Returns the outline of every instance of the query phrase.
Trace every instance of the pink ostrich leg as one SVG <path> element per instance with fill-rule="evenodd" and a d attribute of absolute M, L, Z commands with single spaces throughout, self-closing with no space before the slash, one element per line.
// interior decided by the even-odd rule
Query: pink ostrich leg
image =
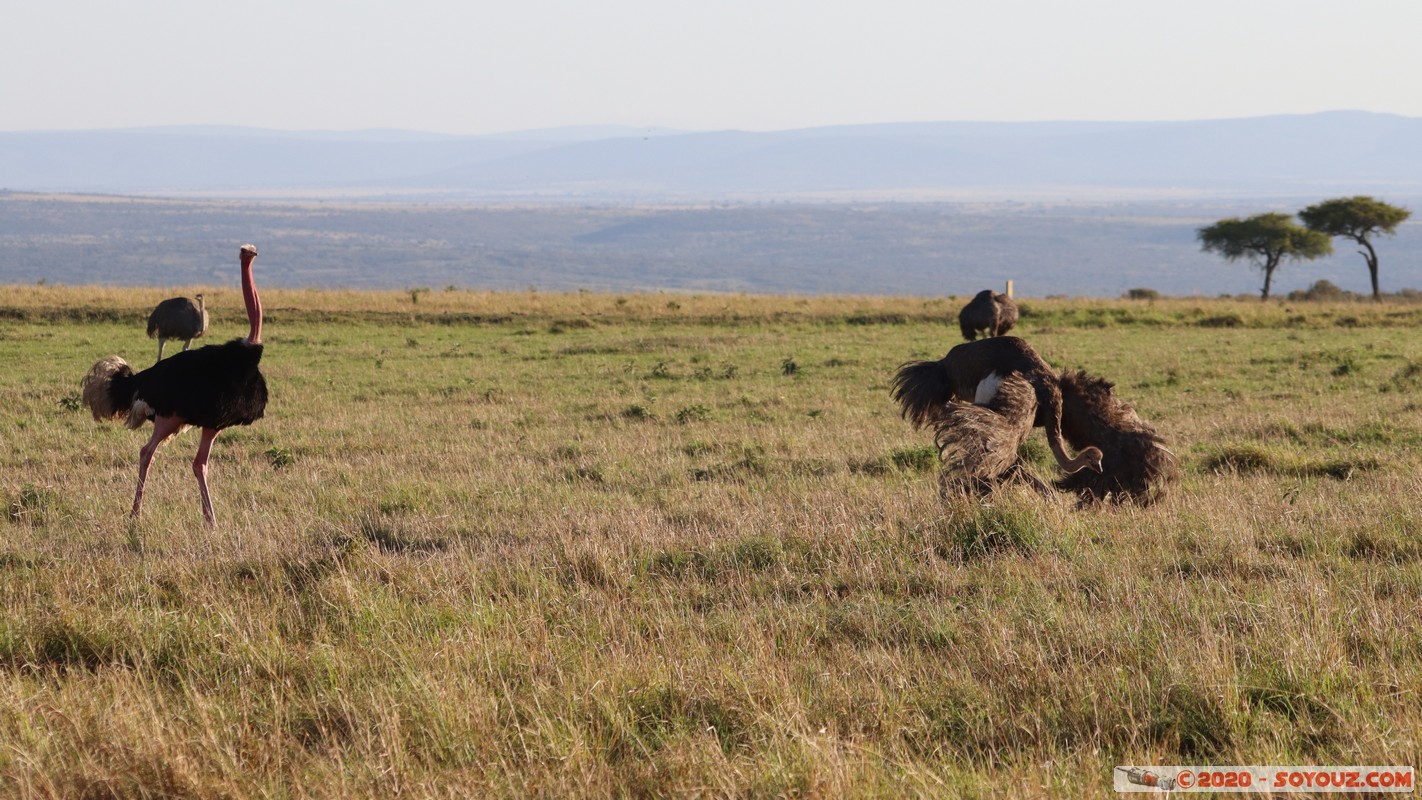
<path fill-rule="evenodd" d="M 203 428 L 199 446 L 193 462 L 193 471 L 199 485 L 204 518 L 209 526 L 214 526 L 216 522 L 207 479 L 207 465 L 211 447 L 220 430 L 212 428 Z"/>
<path fill-rule="evenodd" d="M 180 418 L 169 416 L 158 416 L 153 419 L 154 428 L 150 439 L 140 450 L 139 470 L 135 496 L 131 512 L 131 518 L 137 518 L 140 513 L 147 474 L 153 458 L 160 446 L 182 430 L 184 425 Z"/>

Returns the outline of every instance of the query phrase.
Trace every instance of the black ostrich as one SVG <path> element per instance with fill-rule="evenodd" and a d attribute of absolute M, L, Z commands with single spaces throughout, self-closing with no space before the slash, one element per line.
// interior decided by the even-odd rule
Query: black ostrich
<path fill-rule="evenodd" d="M 150 338 L 157 338 L 159 343 L 157 360 L 161 360 L 166 339 L 184 339 L 183 351 L 187 351 L 191 344 L 192 339 L 202 337 L 208 326 L 208 316 L 205 309 L 204 295 L 198 292 L 193 299 L 181 297 L 170 298 L 159 303 L 148 319 L 147 334 Z"/>
<path fill-rule="evenodd" d="M 153 420 L 153 434 L 140 451 L 138 479 L 131 516 L 139 517 L 148 468 L 159 446 L 190 426 L 203 429 L 192 469 L 200 487 L 203 515 L 209 525 L 216 524 L 207 481 L 207 464 L 212 443 L 221 430 L 236 425 L 247 425 L 263 416 L 267 400 L 267 386 L 258 366 L 263 348 L 261 343 L 262 309 L 252 275 L 252 263 L 258 252 L 251 244 L 241 246 L 241 283 L 250 325 L 249 337 L 181 352 L 136 374 L 118 355 L 99 360 L 83 379 L 83 398 L 98 421 L 126 416 L 128 428 L 137 429 L 147 420 Z"/>

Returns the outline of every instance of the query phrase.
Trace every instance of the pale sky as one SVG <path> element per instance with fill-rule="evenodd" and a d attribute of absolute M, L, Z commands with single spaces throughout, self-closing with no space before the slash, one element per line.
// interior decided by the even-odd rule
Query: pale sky
<path fill-rule="evenodd" d="M 290 130 L 393 128 L 473 135 L 554 126 L 611 124 L 703 130 L 773 130 L 834 124 L 913 121 L 1176 120 L 1357 109 L 1422 117 L 1422 3 L 1415 0 L 971 0 L 345 0 L 252 0 L 225 4 L 204 0 L 19 0 L 7 3 L 0 31 L 0 130 L 81 129 L 186 124 L 233 124 Z"/>

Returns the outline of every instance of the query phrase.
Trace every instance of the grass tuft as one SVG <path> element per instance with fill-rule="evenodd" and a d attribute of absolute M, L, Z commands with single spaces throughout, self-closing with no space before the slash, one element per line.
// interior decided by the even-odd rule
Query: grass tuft
<path fill-rule="evenodd" d="M 1268 450 L 1254 445 L 1229 445 L 1217 449 L 1205 457 L 1201 463 L 1202 470 L 1213 473 L 1264 474 L 1298 477 L 1327 477 L 1339 480 L 1350 480 L 1356 473 L 1373 471 L 1382 467 L 1378 458 L 1363 456 L 1329 459 L 1308 459 Z"/>
<path fill-rule="evenodd" d="M 1230 719 L 1220 699 L 1190 686 L 1170 686 L 1151 709 L 1151 721 L 1148 727 L 1149 734 L 1168 752 L 1192 759 L 1191 763 L 1209 763 L 1216 761 L 1233 747 L 1235 738 Z"/>
<path fill-rule="evenodd" d="M 946 554 L 957 560 L 968 562 L 998 555 L 1012 554 L 1029 555 L 1035 552 L 1050 534 L 1048 523 L 1040 508 L 1014 503 L 976 506 L 967 514 L 954 518 L 947 526 L 948 550 Z"/>
<path fill-rule="evenodd" d="M 14 523 L 33 525 L 45 525 L 55 520 L 60 516 L 62 503 L 59 493 L 51 488 L 34 484 L 26 484 L 20 490 L 14 499 L 10 502 L 8 510 L 8 519 Z"/>

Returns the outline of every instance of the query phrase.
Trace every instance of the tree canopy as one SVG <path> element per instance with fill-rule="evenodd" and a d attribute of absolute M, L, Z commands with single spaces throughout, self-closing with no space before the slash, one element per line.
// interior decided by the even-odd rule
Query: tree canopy
<path fill-rule="evenodd" d="M 1217 252 L 1229 262 L 1244 258 L 1264 272 L 1265 277 L 1261 298 L 1268 300 L 1273 274 L 1285 257 L 1295 260 L 1312 259 L 1331 253 L 1333 249 L 1330 237 L 1323 233 L 1300 226 L 1288 214 L 1272 212 L 1244 218 L 1228 218 L 1197 230 L 1197 236 L 1205 252 Z"/>
<path fill-rule="evenodd" d="M 1364 257 L 1369 269 L 1374 299 L 1380 299 L 1378 271 L 1378 257 L 1369 237 L 1377 234 L 1395 234 L 1397 226 L 1410 217 L 1410 211 L 1375 199 L 1369 196 L 1330 199 L 1308 207 L 1299 212 L 1299 217 L 1310 230 L 1319 232 L 1331 237 L 1342 237 L 1351 239 L 1363 247 L 1359 252 Z"/>

